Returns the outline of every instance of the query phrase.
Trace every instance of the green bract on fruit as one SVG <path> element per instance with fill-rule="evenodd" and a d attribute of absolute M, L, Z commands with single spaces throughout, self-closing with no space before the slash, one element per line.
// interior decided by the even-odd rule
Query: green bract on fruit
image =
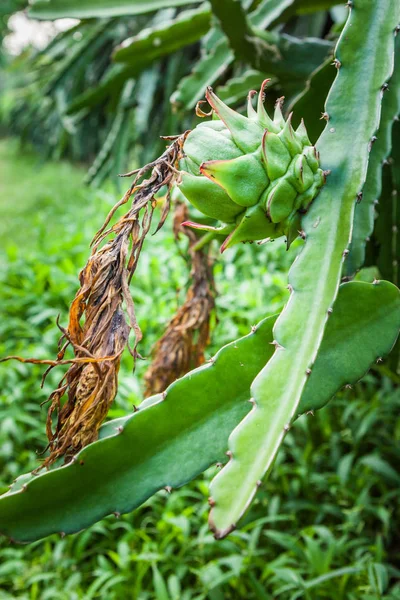
<path fill-rule="evenodd" d="M 239 242 L 254 241 L 286 235 L 288 247 L 299 234 L 301 214 L 305 212 L 325 181 L 325 174 L 319 167 L 319 154 L 310 141 L 303 120 L 295 131 L 291 124 L 291 113 L 285 122 L 281 110 L 281 99 L 277 102 L 273 120 L 269 116 L 264 107 L 264 88 L 269 80 L 264 80 L 258 99 L 257 111 L 253 108 L 252 99 L 256 92 L 250 91 L 248 97 L 248 117 L 241 115 L 224 104 L 209 87 L 206 93 L 206 98 L 212 109 L 214 119 L 200 124 L 188 135 L 183 148 L 185 157 L 180 161 L 181 175 L 179 186 L 188 201 L 205 215 L 221 222 L 222 226 L 216 227 L 190 222 L 185 223 L 196 228 L 227 235 L 220 251 Z"/>

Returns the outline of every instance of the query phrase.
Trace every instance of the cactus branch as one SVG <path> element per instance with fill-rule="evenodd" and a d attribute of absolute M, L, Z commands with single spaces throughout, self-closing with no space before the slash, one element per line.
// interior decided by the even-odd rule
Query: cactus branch
<path fill-rule="evenodd" d="M 379 201 L 382 189 L 382 167 L 390 155 L 392 144 L 392 130 L 395 118 L 400 114 L 400 37 L 398 34 L 396 40 L 395 65 L 393 73 L 386 91 L 382 91 L 383 96 L 381 120 L 376 136 L 371 138 L 371 151 L 366 180 L 363 191 L 361 202 L 356 206 L 354 218 L 354 227 L 350 250 L 345 270 L 347 276 L 351 276 L 364 264 L 366 245 L 373 231 L 375 212 L 375 202 Z"/>
<path fill-rule="evenodd" d="M 72 533 L 86 527 L 107 514 L 131 511 L 164 486 L 179 487 L 202 472 L 209 465 L 226 460 L 225 451 L 229 434 L 251 408 L 248 399 L 251 382 L 273 353 L 273 326 L 278 316 L 272 316 L 254 327 L 251 334 L 226 346 L 209 362 L 172 384 L 164 393 L 146 399 L 132 415 L 110 421 L 100 428 L 99 439 L 82 450 L 68 465 L 55 468 L 41 475 L 24 474 L 13 483 L 9 492 L 0 498 L 0 531 L 18 541 L 31 541 L 58 531 Z M 298 410 L 302 413 L 321 408 L 340 387 L 360 379 L 376 359 L 387 354 L 393 346 L 400 323 L 400 294 L 395 286 L 387 282 L 376 284 L 352 282 L 342 285 L 327 325 L 319 355 L 306 385 Z"/>
<path fill-rule="evenodd" d="M 270 469 L 290 423 L 296 414 L 302 393 L 318 353 L 330 309 L 337 294 L 345 255 L 351 236 L 355 200 L 365 181 L 369 155 L 369 143 L 379 124 L 381 107 L 382 87 L 390 77 L 393 68 L 394 30 L 398 22 L 400 8 L 395 0 L 385 0 L 381 2 L 353 2 L 349 8 L 349 16 L 337 46 L 336 56 L 341 65 L 328 97 L 326 107 L 329 120 L 317 144 L 323 167 L 332 171 L 327 183 L 303 220 L 303 227 L 306 238 L 304 249 L 290 271 L 289 280 L 292 291 L 288 304 L 275 325 L 274 332 L 277 347 L 273 357 L 253 382 L 251 391 L 254 402 L 252 410 L 231 435 L 229 446 L 232 456 L 229 462 L 211 483 L 212 506 L 209 523 L 218 539 L 232 531 L 257 491 L 258 483 Z M 381 52 L 372 51 L 379 45 Z"/>

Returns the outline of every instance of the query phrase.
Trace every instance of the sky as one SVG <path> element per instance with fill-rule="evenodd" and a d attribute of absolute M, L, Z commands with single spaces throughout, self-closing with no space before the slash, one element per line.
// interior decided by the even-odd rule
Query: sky
<path fill-rule="evenodd" d="M 10 53 L 17 55 L 24 49 L 24 47 L 30 44 L 39 49 L 44 48 L 47 44 L 59 31 L 63 31 L 72 27 L 80 21 L 73 19 L 60 19 L 53 21 L 39 21 L 28 19 L 24 11 L 16 13 L 9 18 L 8 25 L 13 32 L 4 39 L 4 45 Z"/>

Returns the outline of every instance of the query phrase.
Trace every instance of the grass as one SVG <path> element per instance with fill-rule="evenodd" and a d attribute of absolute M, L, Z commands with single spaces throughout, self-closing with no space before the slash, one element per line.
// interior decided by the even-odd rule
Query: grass
<path fill-rule="evenodd" d="M 291 430 L 271 476 L 263 486 L 241 529 L 217 544 L 207 529 L 208 483 L 214 468 L 191 484 L 169 494 L 161 491 L 133 514 L 105 519 L 84 532 L 61 539 L 57 535 L 27 546 L 14 546 L 4 539 L 0 546 L 0 600 L 96 599 L 113 600 L 234 600 L 238 599 L 321 600 L 400 600 L 399 498 L 399 391 L 386 379 L 377 380 L 371 373 L 352 390 L 347 389 L 314 417 L 302 417 Z M 89 241 L 116 197 L 111 188 L 95 191 L 82 187 L 83 172 L 66 164 L 52 163 L 41 164 L 33 153 L 20 149 L 13 140 L 1 140 L 0 145 L 0 356 L 13 352 L 26 356 L 53 357 L 58 336 L 54 321 L 58 312 L 65 323 L 69 303 L 76 290 L 78 272 L 86 260 Z M 286 270 L 292 259 L 277 242 L 275 248 L 244 246 L 231 251 L 216 266 L 219 323 L 214 330 L 210 355 L 222 344 L 245 332 L 266 313 L 274 313 L 286 301 Z M 14 363 L 0 364 L 0 485 L 4 490 L 13 478 L 37 465 L 36 451 L 43 447 L 45 413 L 39 406 L 60 376 L 57 372 L 41 391 L 39 385 L 42 368 Z M 167 228 L 147 243 L 132 289 L 145 338 L 141 351 L 146 356 L 181 299 L 188 279 L 187 268 L 177 252 L 170 232 Z M 109 416 L 120 416 L 141 400 L 141 377 L 148 362 L 140 365 L 133 376 L 129 357 L 123 360 L 119 395 Z"/>

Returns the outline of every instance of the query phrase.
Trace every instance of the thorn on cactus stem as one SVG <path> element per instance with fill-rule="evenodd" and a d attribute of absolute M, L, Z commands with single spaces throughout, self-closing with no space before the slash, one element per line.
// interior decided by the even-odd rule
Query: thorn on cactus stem
<path fill-rule="evenodd" d="M 114 513 L 113 511 L 113 516 L 114 514 L 115 518 L 119 519 L 121 517 L 121 513 L 116 511 Z"/>
<path fill-rule="evenodd" d="M 83 466 L 85 464 L 83 460 L 81 459 L 79 462 L 80 465 Z"/>
<path fill-rule="evenodd" d="M 343 252 L 343 257 L 347 258 L 345 257 L 347 257 L 349 253 L 349 249 L 345 249 Z"/>
<path fill-rule="evenodd" d="M 60 532 L 59 534 L 62 539 L 65 538 L 66 534 L 65 532 Z"/>
<path fill-rule="evenodd" d="M 215 502 L 213 498 L 211 497 L 208 498 L 208 503 L 210 507 L 214 507 L 215 506 Z"/>
<path fill-rule="evenodd" d="M 219 462 L 217 462 L 216 465 L 217 468 L 221 468 L 223 467 L 223 463 Z"/>
<path fill-rule="evenodd" d="M 285 432 L 288 432 L 290 429 L 290 424 L 285 424 L 284 429 Z"/>
<path fill-rule="evenodd" d="M 161 397 L 162 395 L 162 401 L 166 399 L 167 393 L 166 391 L 163 391 Z"/>
<path fill-rule="evenodd" d="M 228 450 L 226 453 L 226 454 L 230 460 L 233 458 L 233 454 L 232 451 Z"/>
<path fill-rule="evenodd" d="M 306 235 L 304 231 L 305 230 L 302 230 L 298 231 L 300 238 L 304 240 L 306 239 Z"/>
<path fill-rule="evenodd" d="M 324 120 L 328 121 L 329 119 L 329 114 L 326 112 L 322 112 L 321 115 L 320 120 L 324 119 Z"/>
<path fill-rule="evenodd" d="M 336 69 L 339 69 L 341 67 L 341 63 L 336 57 L 332 63 L 332 65 L 336 67 Z"/>
<path fill-rule="evenodd" d="M 306 371 L 306 375 L 309 375 L 307 376 L 311 375 L 312 370 L 310 369 L 312 368 L 307 368 Z"/>
<path fill-rule="evenodd" d="M 168 486 L 164 486 L 166 487 L 164 488 L 167 493 L 170 494 L 172 491 L 172 487 L 167 485 Z"/>
<path fill-rule="evenodd" d="M 307 411 L 306 415 L 313 416 L 314 416 L 314 411 L 312 410 L 308 410 L 310 411 Z"/>
<path fill-rule="evenodd" d="M 353 4 L 353 1 L 351 0 L 347 0 L 346 4 L 345 5 L 346 7 L 351 8 L 352 8 Z"/>
<path fill-rule="evenodd" d="M 262 481 L 261 480 L 257 480 L 256 485 L 258 489 L 262 484 Z"/>
<path fill-rule="evenodd" d="M 399 33 L 400 29 L 400 24 L 399 24 L 395 27 L 394 34 L 395 32 L 395 36 Z"/>
<path fill-rule="evenodd" d="M 117 430 L 120 435 L 123 431 L 125 429 L 121 426 L 120 425 L 117 429 Z"/>
<path fill-rule="evenodd" d="M 350 384 L 346 384 L 345 387 L 347 389 L 351 389 L 349 390 L 353 389 L 353 386 Z"/>
<path fill-rule="evenodd" d="M 256 406 L 256 402 L 254 398 L 253 397 L 249 399 L 248 402 L 249 402 L 254 406 Z"/>
<path fill-rule="evenodd" d="M 331 307 L 329 308 L 328 308 L 327 312 L 328 314 L 332 314 L 333 312 L 333 308 Z"/>
<path fill-rule="evenodd" d="M 254 325 L 252 325 L 251 328 L 251 333 L 255 333 L 257 329 L 258 328 Z"/>
<path fill-rule="evenodd" d="M 379 199 L 375 199 L 373 203 L 375 206 L 379 204 Z"/>
<path fill-rule="evenodd" d="M 288 283 L 287 288 L 291 294 L 293 291 L 293 287 L 290 283 L 289 285 Z"/>
<path fill-rule="evenodd" d="M 27 484 L 23 484 L 20 491 L 22 493 L 26 491 L 27 489 Z"/>
<path fill-rule="evenodd" d="M 284 349 L 284 348 L 277 340 L 273 340 L 270 344 L 275 346 L 276 349 Z"/>
<path fill-rule="evenodd" d="M 378 364 L 383 362 L 383 358 L 382 357 L 378 357 L 378 359 L 376 361 L 377 365 Z"/>
<path fill-rule="evenodd" d="M 385 82 L 382 86 L 381 89 L 382 93 L 383 92 L 387 91 L 389 87 L 388 83 Z"/>
<path fill-rule="evenodd" d="M 377 140 L 377 136 L 373 135 L 375 136 L 372 136 L 368 144 L 368 152 L 371 152 L 372 147 L 376 140 Z"/>
<path fill-rule="evenodd" d="M 358 205 L 362 200 L 363 194 L 362 192 L 358 192 L 357 194 L 357 198 L 356 201 Z"/>
<path fill-rule="evenodd" d="M 139 411 L 139 409 L 134 403 L 133 405 L 133 411 L 134 413 Z"/>
<path fill-rule="evenodd" d="M 373 285 L 378 285 L 380 282 L 380 280 L 376 279 L 373 280 Z"/>

